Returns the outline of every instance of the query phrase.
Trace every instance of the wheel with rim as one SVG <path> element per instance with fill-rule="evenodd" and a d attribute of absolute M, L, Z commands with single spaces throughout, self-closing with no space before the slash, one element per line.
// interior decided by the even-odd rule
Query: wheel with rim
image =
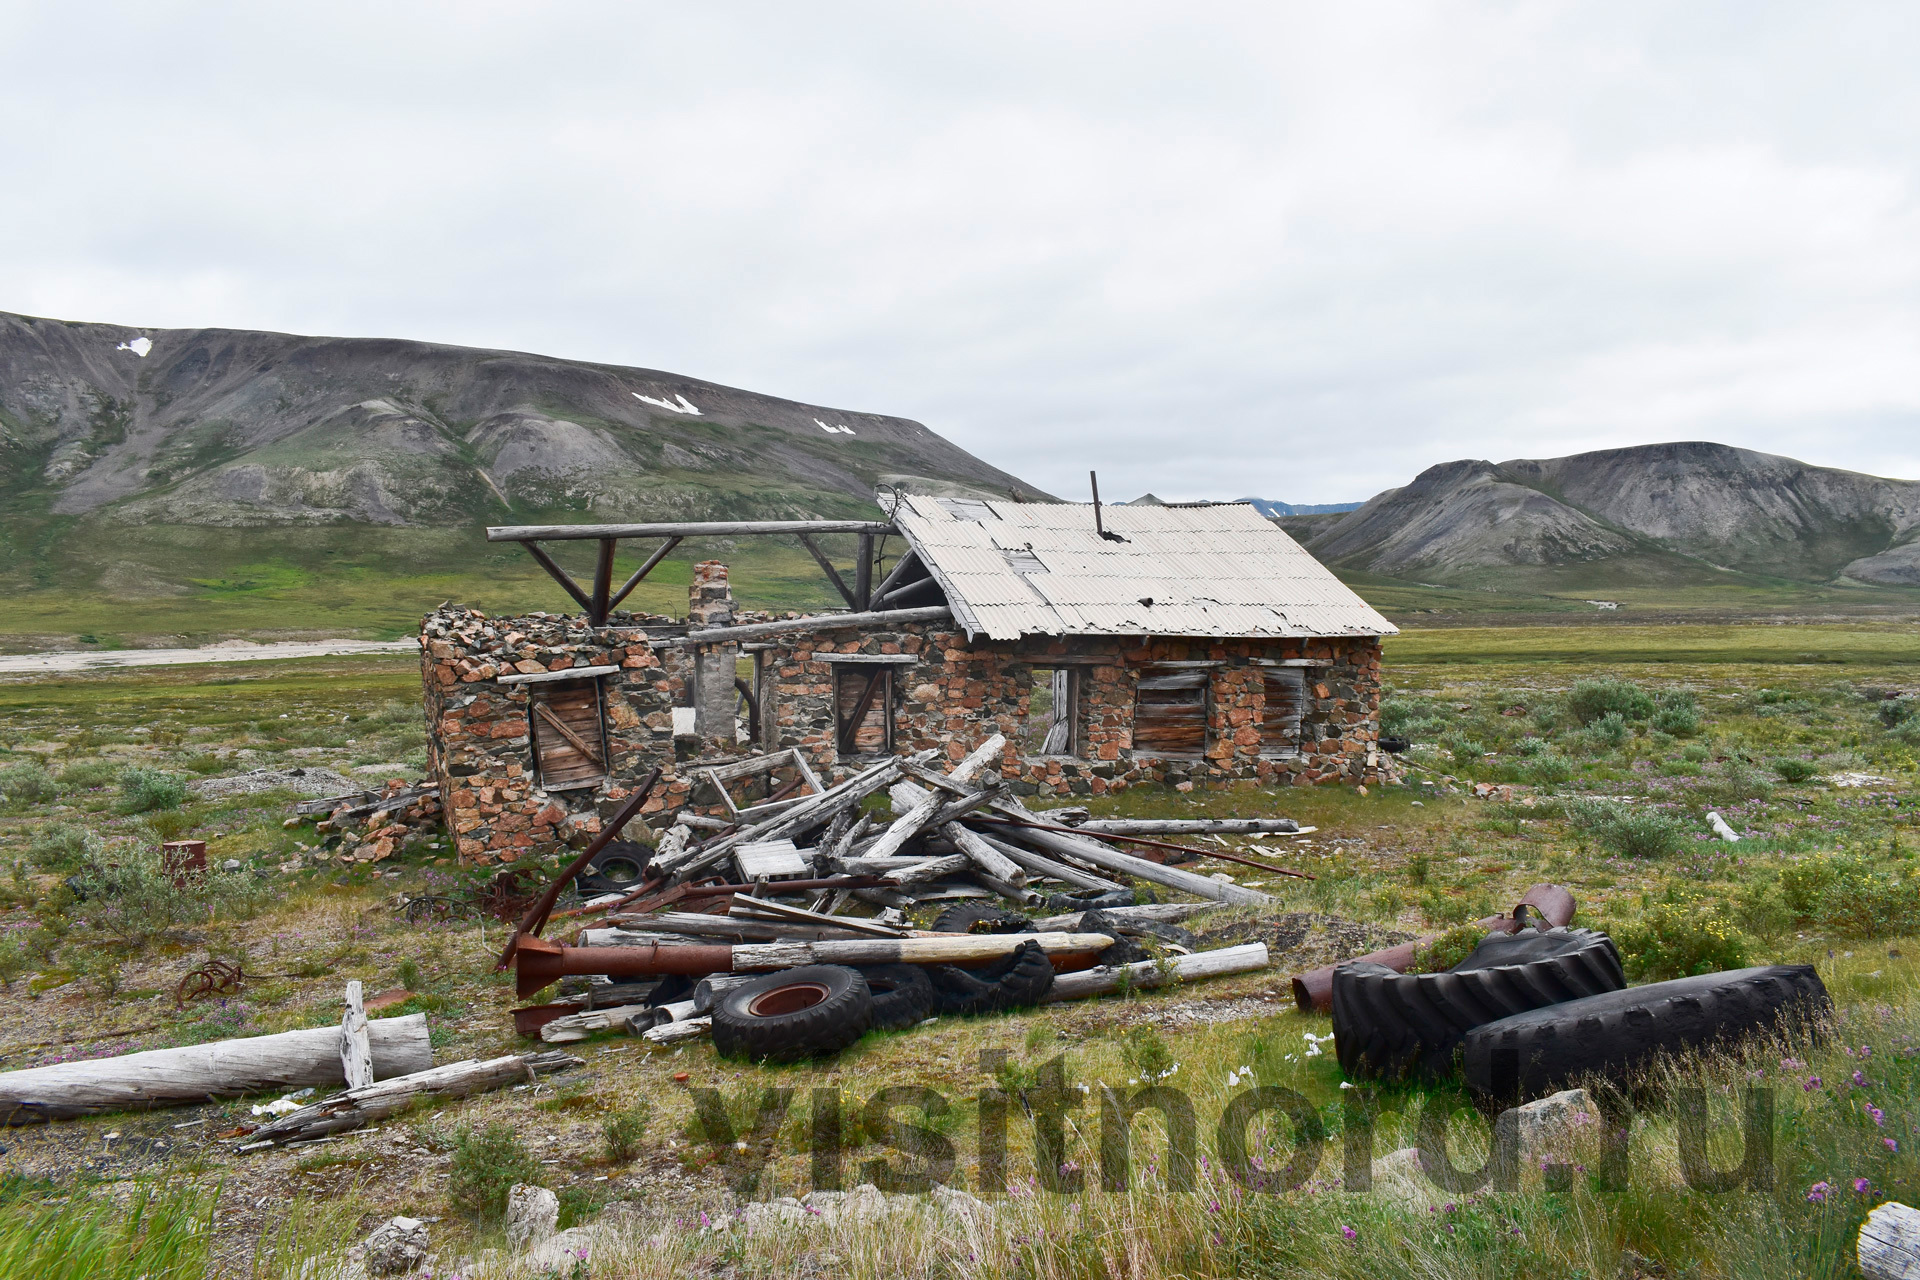
<path fill-rule="evenodd" d="M 1659 1058 L 1730 1045 L 1746 1036 L 1815 1032 L 1832 1010 L 1831 1000 L 1813 965 L 1773 965 L 1703 975 L 1629 988 L 1511 1016 L 1476 1027 L 1465 1037 L 1464 1072 L 1468 1085 L 1480 1093 L 1501 1097 L 1531 1096 L 1566 1087 L 1572 1081 L 1597 1077 L 1624 1087 Z"/>
<path fill-rule="evenodd" d="M 860 972 L 846 966 L 818 965 L 791 969 L 747 983 L 726 993 L 712 1008 L 712 1032 L 716 1050 L 724 1057 L 783 1062 L 830 1056 L 853 1044 L 871 1025 L 874 1000 Z"/>
<path fill-rule="evenodd" d="M 1511 1015 L 1617 990 L 1626 985 L 1620 959 L 1610 937 L 1586 929 L 1560 929 L 1491 935 L 1463 962 L 1442 974 L 1403 974 L 1371 961 L 1343 964 L 1333 971 L 1332 1019 L 1339 1065 L 1349 1078 L 1446 1078 L 1454 1074 L 1456 1050 L 1471 1029 Z"/>
<path fill-rule="evenodd" d="M 905 964 L 891 964 L 859 967 L 873 997 L 872 1029 L 897 1030 L 913 1026 L 933 1015 L 938 1005 L 938 996 L 923 966 Z"/>

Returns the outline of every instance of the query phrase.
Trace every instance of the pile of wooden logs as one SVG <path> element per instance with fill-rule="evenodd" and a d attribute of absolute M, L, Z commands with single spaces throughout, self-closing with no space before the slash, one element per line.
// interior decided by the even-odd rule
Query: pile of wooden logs
<path fill-rule="evenodd" d="M 609 984 L 655 975 L 747 975 L 812 964 L 983 964 L 1028 942 L 1038 943 L 1061 971 L 1084 969 L 1116 940 L 1102 933 L 1077 933 L 1080 910 L 1033 922 L 1035 932 L 939 934 L 911 929 L 903 913 L 922 904 L 982 899 L 1024 912 L 1072 907 L 1098 894 L 1101 908 L 1158 911 L 1132 907 L 1128 881 L 1141 881 L 1204 901 L 1185 908 L 1270 901 L 1264 892 L 1128 850 L 1239 861 L 1276 875 L 1301 874 L 1211 849 L 1190 849 L 1148 836 L 1299 831 L 1289 819 L 1091 821 L 1082 809 L 1035 814 L 1002 786 L 995 764 L 1007 744 L 996 734 L 944 773 L 932 767 L 933 752 L 885 760 L 832 787 L 742 811 L 740 823 L 684 815 L 662 837 L 643 883 L 626 893 L 596 898 L 559 916 L 600 916 L 565 946 L 535 936 L 546 920 L 530 920 L 511 952 L 523 997 L 568 976 Z M 606 1007 L 555 1005 L 544 1037 L 560 1043 L 623 1025 L 667 1043 L 698 1030 L 659 1025 L 643 1005 Z M 1116 972 L 1064 985 L 1057 999 L 1150 983 Z M 1188 956 L 1166 978 L 1238 971 Z M 1264 967 L 1265 948 L 1235 948 L 1220 964 Z M 882 793 L 888 798 L 884 814 L 868 803 Z"/>

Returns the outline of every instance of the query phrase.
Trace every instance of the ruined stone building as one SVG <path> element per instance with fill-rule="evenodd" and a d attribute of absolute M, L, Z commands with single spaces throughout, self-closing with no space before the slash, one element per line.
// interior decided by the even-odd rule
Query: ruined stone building
<path fill-rule="evenodd" d="M 955 759 L 995 731 L 1009 738 L 1001 772 L 1020 795 L 1091 796 L 1145 783 L 1209 789 L 1363 781 L 1376 777 L 1380 639 L 1396 629 L 1251 506 L 1101 507 L 906 496 L 888 522 L 802 522 L 501 528 L 490 539 L 523 542 L 583 608 L 582 614 L 494 618 L 446 607 L 425 619 L 422 636 L 431 761 L 462 858 L 491 862 L 592 833 L 629 785 L 658 765 L 666 776 L 647 812 L 683 808 L 724 816 L 780 797 L 774 787 L 829 784 L 883 755 L 935 748 Z M 617 612 L 618 601 L 684 536 L 795 535 L 814 552 L 849 610 L 780 619 L 736 610 L 723 564 L 696 565 L 687 621 Z M 590 589 L 573 581 L 539 549 L 546 540 L 598 539 L 598 572 Z M 616 542 L 643 536 L 667 541 L 616 593 L 611 576 Z M 853 533 L 860 541 L 851 585 L 816 546 L 815 535 Z M 775 754 L 781 761 L 726 768 L 735 759 Z"/>

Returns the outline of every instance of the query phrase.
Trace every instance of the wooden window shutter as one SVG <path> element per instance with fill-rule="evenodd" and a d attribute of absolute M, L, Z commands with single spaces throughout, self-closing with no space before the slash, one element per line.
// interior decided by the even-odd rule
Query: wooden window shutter
<path fill-rule="evenodd" d="M 1133 738 L 1133 750 L 1160 757 L 1199 759 L 1205 754 L 1207 728 L 1207 690 L 1210 671 L 1162 667 L 1144 668 L 1136 692 Z"/>
<path fill-rule="evenodd" d="M 1261 749 L 1264 756 L 1289 756 L 1297 754 L 1300 748 L 1302 717 L 1305 703 L 1304 674 L 1299 668 L 1264 668 L 1263 673 L 1265 706 L 1261 727 Z"/>
<path fill-rule="evenodd" d="M 840 756 L 890 754 L 893 748 L 892 715 L 893 669 L 891 665 L 835 665 L 835 722 L 837 751 Z"/>
<path fill-rule="evenodd" d="M 608 779 L 608 750 L 601 685 L 598 679 L 531 685 L 529 691 L 530 736 L 536 768 L 541 785 L 549 791 L 594 786 Z"/>

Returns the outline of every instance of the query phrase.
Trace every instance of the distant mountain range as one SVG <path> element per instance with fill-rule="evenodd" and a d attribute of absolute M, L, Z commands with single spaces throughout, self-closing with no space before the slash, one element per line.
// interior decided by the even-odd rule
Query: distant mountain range
<path fill-rule="evenodd" d="M 1445 584 L 1580 582 L 1678 582 L 1734 573 L 1800 581 L 1920 586 L 1920 482 L 1880 478 L 1713 443 L 1685 442 L 1606 450 L 1547 460 L 1457 461 L 1431 467 L 1402 488 L 1387 491 L 1332 522 L 1315 521 L 1305 534 L 1309 551 L 1333 566 Z"/>
<path fill-rule="evenodd" d="M 1314 515 L 1352 511 L 1364 504 L 1358 502 L 1325 504 L 1295 504 L 1254 497 L 1247 497 L 1233 501 L 1254 506 L 1262 514 L 1270 518 L 1282 516 Z M 1147 493 L 1125 505 L 1164 506 L 1169 504 L 1152 493 Z"/>
<path fill-rule="evenodd" d="M 661 371 L 402 340 L 309 337 L 224 329 L 170 330 L 60 321 L 0 313 L 0 506 L 108 523 L 203 526 L 452 525 L 593 512 L 625 520 L 836 515 L 872 511 L 875 485 L 898 484 L 952 496 L 1046 496 L 913 421 L 786 400 Z"/>

